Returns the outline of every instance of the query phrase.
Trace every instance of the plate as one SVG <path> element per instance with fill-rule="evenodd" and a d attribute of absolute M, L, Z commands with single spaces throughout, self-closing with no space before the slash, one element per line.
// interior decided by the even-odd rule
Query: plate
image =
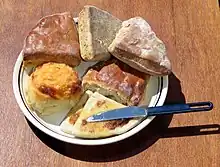
<path fill-rule="evenodd" d="M 153 116 L 142 119 L 140 123 L 128 131 L 124 133 L 119 135 L 106 138 L 98 139 L 88 139 L 78 138 L 71 135 L 65 133 L 60 130 L 59 124 L 68 112 L 70 110 L 67 110 L 61 113 L 55 114 L 49 117 L 41 117 L 31 110 L 27 104 L 25 96 L 25 91 L 27 80 L 28 75 L 28 71 L 24 70 L 22 66 L 23 56 L 23 52 L 21 51 L 15 64 L 13 74 L 13 89 L 16 100 L 21 110 L 25 116 L 32 124 L 45 133 L 52 137 L 65 142 L 74 144 L 83 145 L 101 145 L 113 143 L 127 138 L 137 133 L 149 124 L 155 117 Z M 147 105 L 150 107 L 155 106 L 159 106 L 163 105 L 167 95 L 168 87 L 168 76 L 159 77 L 157 76 L 151 76 L 148 84 L 146 88 L 145 97 L 143 104 Z M 88 67 L 95 64 L 95 62 L 91 63 L 86 62 L 82 62 L 79 66 L 75 68 L 79 73 L 81 77 Z"/>
<path fill-rule="evenodd" d="M 22 50 L 18 57 L 14 67 L 13 76 L 13 89 L 16 100 L 21 110 L 27 119 L 36 127 L 40 130 L 52 137 L 65 142 L 74 144 L 83 145 L 101 145 L 113 143 L 127 138 L 137 133 L 149 124 L 155 117 L 153 116 L 141 119 L 139 123 L 134 127 L 125 133 L 115 136 L 106 138 L 98 139 L 88 139 L 78 138 L 72 135 L 65 133 L 61 131 L 59 125 L 65 117 L 68 112 L 69 112 L 70 108 L 62 112 L 56 113 L 49 116 L 43 116 L 43 117 L 39 115 L 35 112 L 31 110 L 31 109 L 27 104 L 26 100 L 25 93 L 27 86 L 28 73 L 32 70 L 31 66 L 28 70 L 24 70 L 22 65 L 23 59 L 23 52 Z M 168 76 L 164 76 L 160 77 L 156 76 L 151 76 L 149 81 L 144 95 L 144 99 L 141 103 L 141 105 L 146 105 L 150 107 L 157 106 L 162 106 L 166 98 L 168 89 Z M 78 73 L 81 78 L 89 67 L 97 63 L 98 62 L 81 62 L 81 64 L 75 68 Z M 78 21 L 78 18 L 74 18 L 74 21 L 77 25 Z"/>

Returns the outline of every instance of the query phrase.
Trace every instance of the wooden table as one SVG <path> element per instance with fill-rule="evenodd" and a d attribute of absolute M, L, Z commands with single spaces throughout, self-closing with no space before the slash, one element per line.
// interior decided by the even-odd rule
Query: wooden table
<path fill-rule="evenodd" d="M 76 167 L 93 166 L 109 166 L 115 167 L 124 166 L 137 167 L 135 166 L 182 167 L 220 167 L 220 87 L 220 14 L 219 5 L 217 0 L 209 0 L 205 1 L 197 0 L 138 0 L 134 1 L 124 0 L 120 1 L 100 0 L 0 0 L 0 90 L 1 94 L 0 103 L 0 167 L 10 167 L 14 166 L 19 167 L 72 166 Z M 138 15 L 144 17 L 151 25 L 154 30 L 162 40 L 166 43 L 173 68 L 173 75 L 170 76 L 170 86 L 166 103 L 202 101 L 211 100 L 214 104 L 214 109 L 210 112 L 198 113 L 161 117 L 156 118 L 149 126 L 136 135 L 128 139 L 118 143 L 105 146 L 89 147 L 66 144 L 51 138 L 41 132 L 34 127 L 25 119 L 16 102 L 13 94 L 12 85 L 12 79 L 13 67 L 18 55 L 22 48 L 23 40 L 30 29 L 43 16 L 57 12 L 70 11 L 77 17 L 77 14 L 85 4 L 92 4 L 109 11 L 116 16 L 123 20 Z"/>

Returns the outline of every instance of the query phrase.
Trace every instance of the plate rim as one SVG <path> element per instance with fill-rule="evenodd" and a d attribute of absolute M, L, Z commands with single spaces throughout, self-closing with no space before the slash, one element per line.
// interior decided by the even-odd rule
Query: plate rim
<path fill-rule="evenodd" d="M 28 110 L 23 102 L 22 98 L 19 91 L 19 83 L 18 83 L 20 67 L 22 63 L 23 57 L 23 51 L 21 51 L 15 63 L 13 71 L 13 92 L 17 103 L 20 109 L 24 115 L 33 125 L 44 133 L 45 133 L 50 136 L 61 141 L 73 144 L 82 145 L 102 145 L 114 143 L 125 139 L 130 137 L 134 135 L 143 129 L 151 122 L 152 122 L 155 117 L 156 116 L 148 117 L 150 119 L 145 119 L 142 121 L 137 125 L 128 131 L 122 134 L 116 136 L 100 139 L 87 139 L 73 138 L 59 134 L 46 127 L 36 120 Z M 169 82 L 168 80 L 168 76 L 161 76 L 163 84 L 160 92 L 160 96 L 156 105 L 157 106 L 162 106 L 164 103 L 167 96 L 168 90 L 168 86 Z"/>

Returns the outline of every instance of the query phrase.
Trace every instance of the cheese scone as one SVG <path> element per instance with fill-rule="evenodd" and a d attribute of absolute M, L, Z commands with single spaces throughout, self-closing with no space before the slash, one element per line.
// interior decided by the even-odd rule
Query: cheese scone
<path fill-rule="evenodd" d="M 29 81 L 26 93 L 28 103 L 31 108 L 36 111 L 42 115 L 49 115 L 55 112 L 58 112 L 67 109 L 71 108 L 77 104 L 82 95 L 83 91 L 81 87 L 81 82 L 76 71 L 75 71 L 70 67 L 64 64 L 54 63 L 47 63 L 37 67 L 35 71 L 30 75 Z"/>
<path fill-rule="evenodd" d="M 97 92 L 94 92 L 88 100 L 83 108 L 79 109 L 78 111 L 73 114 L 70 115 L 62 122 L 60 127 L 63 132 L 74 135 L 74 136 L 84 138 L 101 138 L 121 134 L 129 130 L 138 124 L 141 119 L 142 118 L 125 119 L 119 120 L 115 120 L 99 122 L 91 122 L 91 123 L 86 121 L 89 117 L 95 114 L 104 112 L 111 109 L 115 109 L 125 107 L 127 106 L 121 104 L 102 95 Z"/>

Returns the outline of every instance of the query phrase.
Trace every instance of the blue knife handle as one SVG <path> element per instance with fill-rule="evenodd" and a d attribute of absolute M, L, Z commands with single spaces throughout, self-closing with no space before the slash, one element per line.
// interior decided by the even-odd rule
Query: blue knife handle
<path fill-rule="evenodd" d="M 191 112 L 209 111 L 210 110 L 213 108 L 213 103 L 211 102 L 196 102 L 196 103 L 178 104 L 171 105 L 167 105 L 156 107 L 151 107 L 147 108 L 147 115 L 150 116 L 164 115 L 171 114 L 175 114 Z"/>

